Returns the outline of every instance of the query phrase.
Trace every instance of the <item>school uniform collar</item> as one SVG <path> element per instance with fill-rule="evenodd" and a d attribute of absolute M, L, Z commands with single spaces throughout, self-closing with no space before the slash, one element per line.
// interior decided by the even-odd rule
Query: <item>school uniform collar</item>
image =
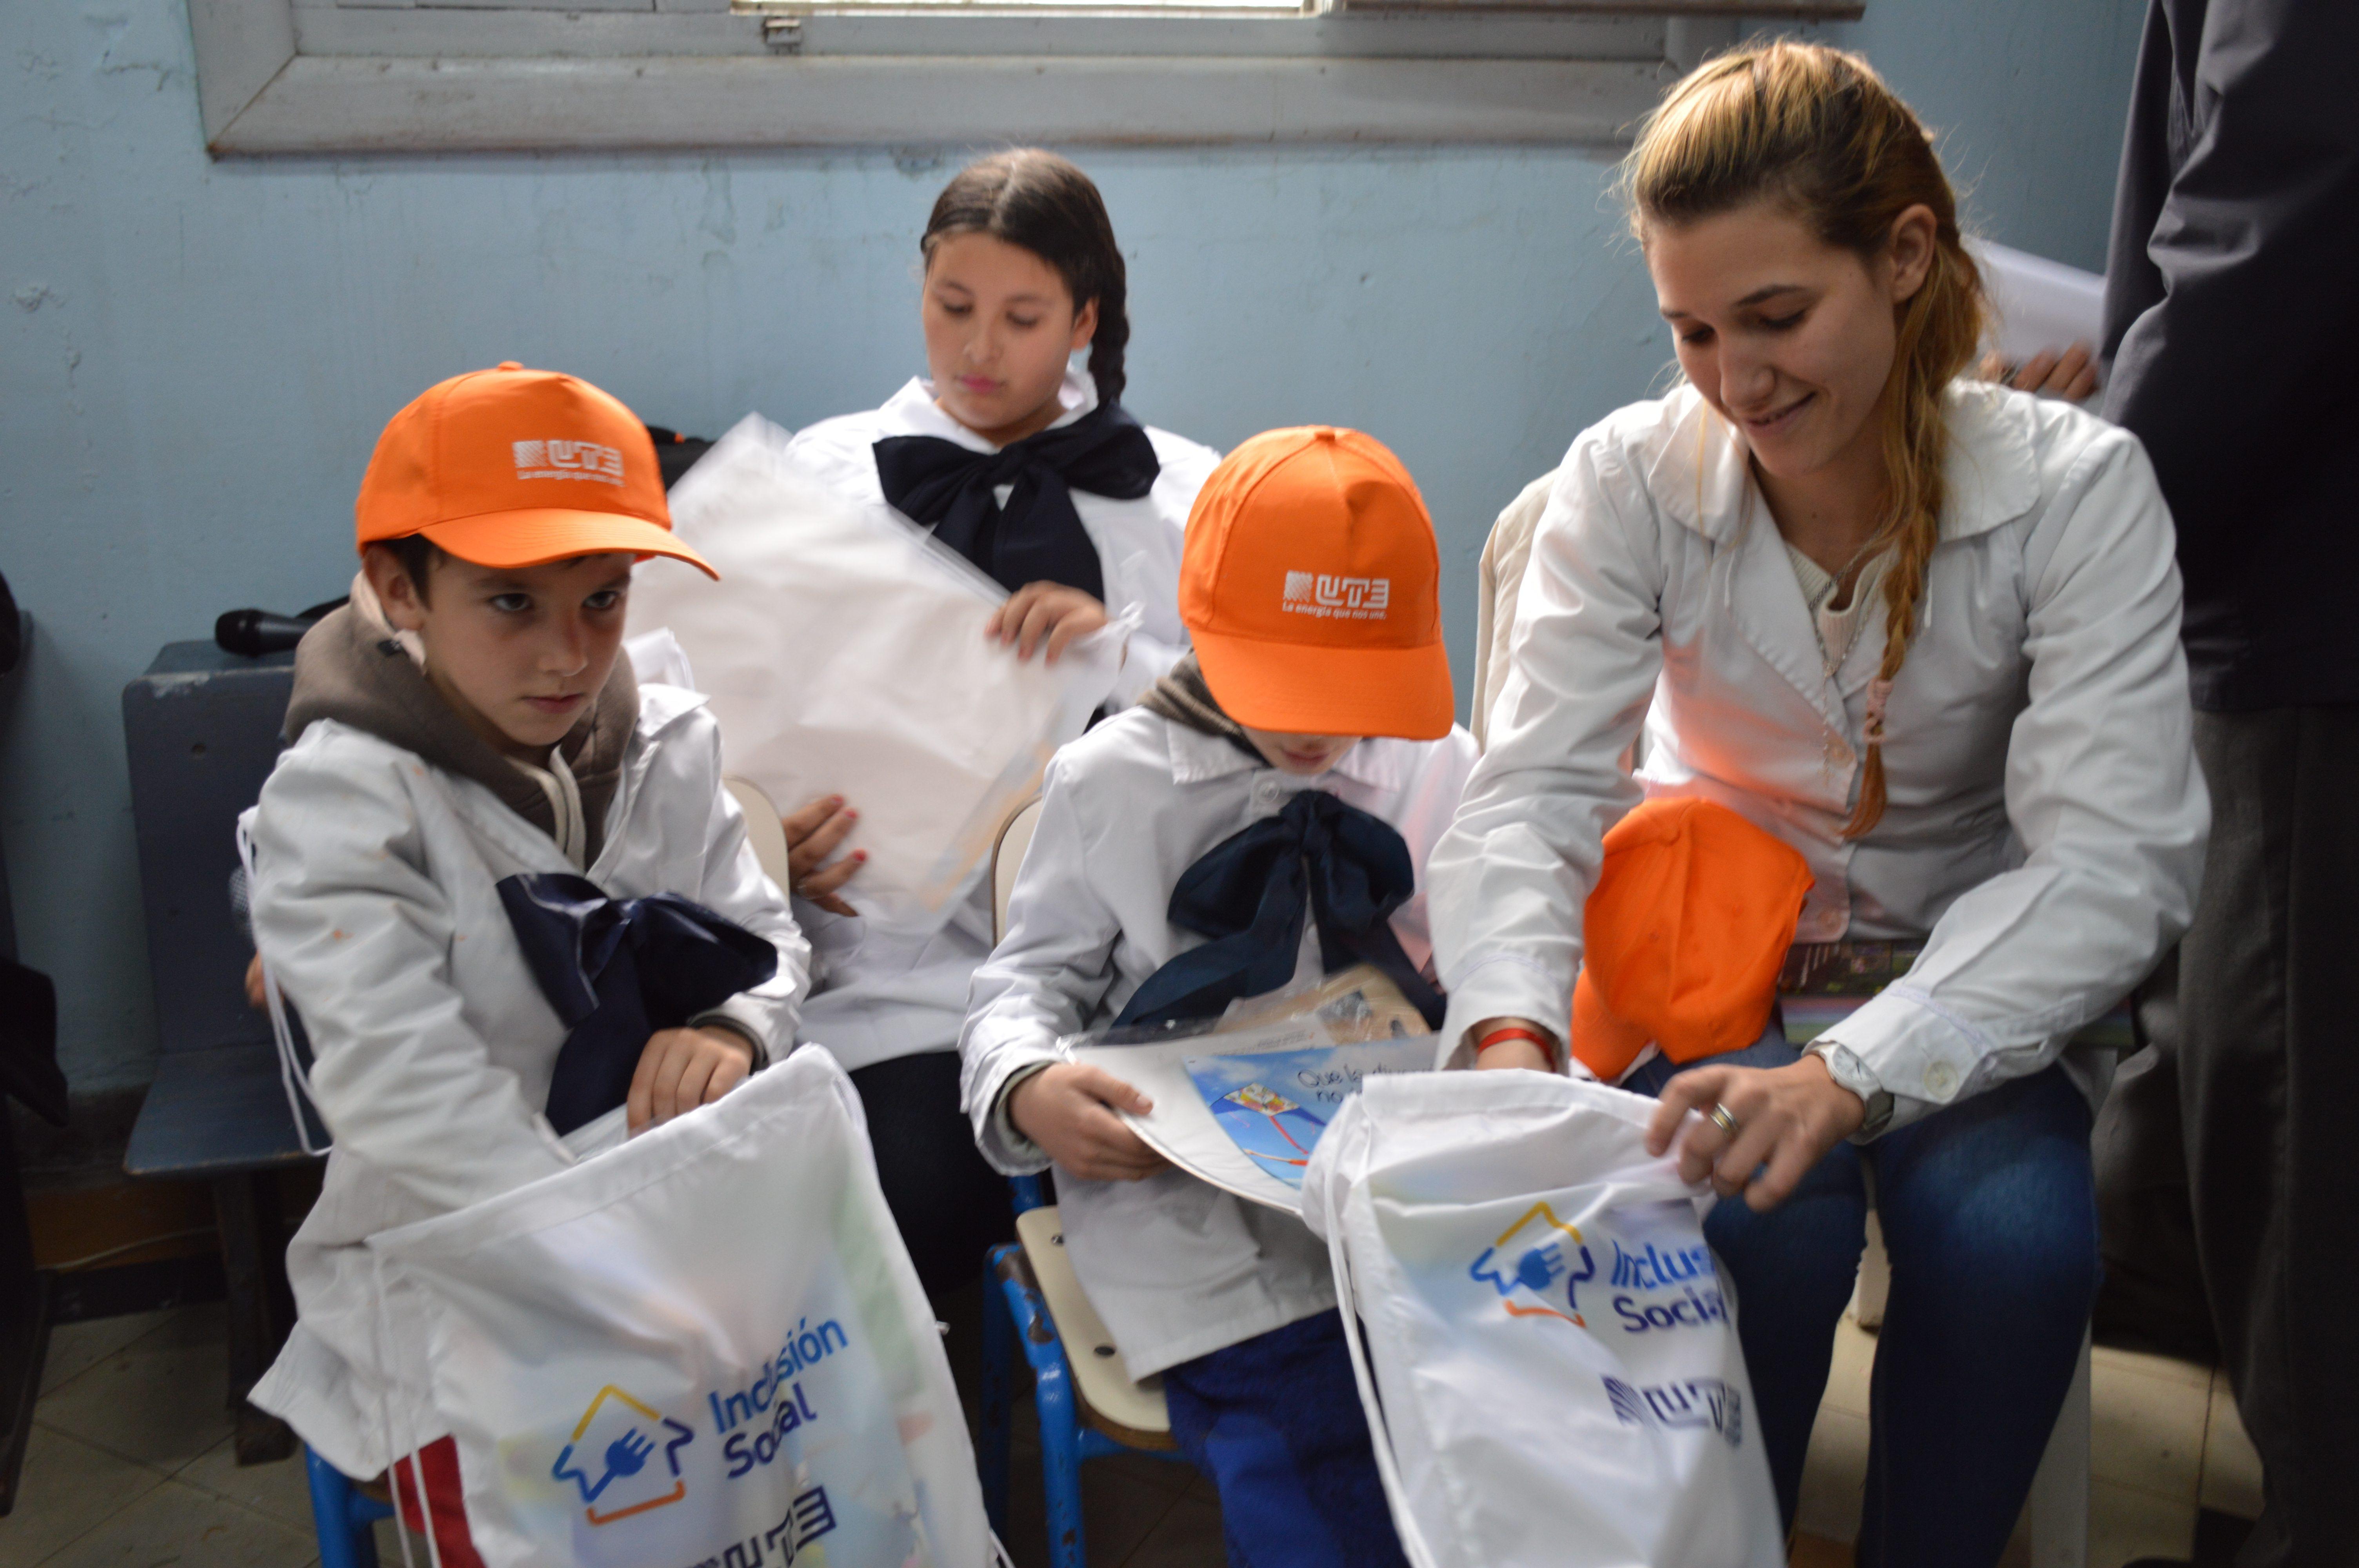
<path fill-rule="evenodd" d="M 2030 513 L 2039 499 L 2031 398 L 1991 384 L 1960 378 L 1945 393 L 1951 436 L 1945 469 L 1946 489 L 1940 535 L 1944 543 L 1977 535 Z M 1663 401 L 1663 432 L 1647 459 L 1645 480 L 1648 493 L 1665 515 L 1720 546 L 1737 537 L 1748 514 L 1748 496 L 1757 494 L 1743 435 L 1714 413 L 1693 386 L 1682 386 Z"/>
<path fill-rule="evenodd" d="M 882 412 L 903 427 L 901 433 L 945 438 L 973 451 L 990 453 L 1001 449 L 944 412 L 936 402 L 935 384 L 923 377 L 913 377 L 883 407 Z M 1087 371 L 1069 368 L 1057 395 L 1063 411 L 1046 429 L 1061 428 L 1076 422 L 1098 407 L 1099 398 L 1093 379 Z"/>
<path fill-rule="evenodd" d="M 1713 412 L 1693 387 L 1682 387 L 1664 402 L 1668 435 L 1655 449 L 1647 477 L 1647 491 L 1666 514 L 1731 557 L 1723 583 L 1727 611 L 1746 641 L 1838 733 L 1850 733 L 1849 700 L 1866 686 L 1881 661 L 1886 634 L 1881 616 L 1872 617 L 1834 674 L 1827 672 L 1813 620 L 1749 463 L 1749 452 L 1739 433 Z M 1943 544 L 1983 535 L 2033 510 L 2040 496 L 2032 438 L 2030 399 L 1980 383 L 1961 380 L 1945 394 L 1951 434 L 1940 533 Z"/>
<path fill-rule="evenodd" d="M 1324 774 L 1310 778 L 1281 773 L 1247 756 L 1227 739 L 1195 730 L 1165 719 L 1174 784 L 1185 784 L 1206 782 L 1241 773 L 1266 771 L 1312 788 L 1328 774 L 1346 778 L 1371 789 L 1396 790 L 1401 787 L 1405 774 L 1402 749 L 1407 743 L 1378 737 L 1364 739 Z"/>

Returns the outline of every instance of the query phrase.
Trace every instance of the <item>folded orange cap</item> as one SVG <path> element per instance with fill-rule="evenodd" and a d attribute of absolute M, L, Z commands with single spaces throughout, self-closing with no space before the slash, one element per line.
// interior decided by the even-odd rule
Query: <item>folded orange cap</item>
<path fill-rule="evenodd" d="M 1439 739 L 1451 728 L 1455 708 L 1438 601 L 1438 557 L 1431 522 L 1410 475 L 1386 446 L 1357 431 L 1317 427 L 1273 430 L 1245 441 L 1217 466 L 1199 493 L 1187 529 L 1180 589 L 1180 608 L 1207 683 L 1223 710 L 1247 727 L 1288 733 Z"/>
<path fill-rule="evenodd" d="M 1769 1017 L 1777 978 L 1813 878 L 1799 851 L 1726 807 L 1694 797 L 1646 801 L 1605 835 L 1603 871 L 1583 913 L 1584 964 L 1575 987 L 1571 1035 L 1572 1054 L 1607 1083 L 1619 1077 L 1650 1041 L 1679 1064 L 1743 1048 L 1758 1039 Z"/>
<path fill-rule="evenodd" d="M 440 382 L 395 416 L 381 436 L 361 486 L 355 510 L 359 546 L 419 534 L 453 557 L 488 568 L 518 568 L 605 551 L 674 557 L 718 577 L 710 565 L 674 535 L 653 445 L 645 427 L 618 399 L 575 377 L 507 363 Z"/>

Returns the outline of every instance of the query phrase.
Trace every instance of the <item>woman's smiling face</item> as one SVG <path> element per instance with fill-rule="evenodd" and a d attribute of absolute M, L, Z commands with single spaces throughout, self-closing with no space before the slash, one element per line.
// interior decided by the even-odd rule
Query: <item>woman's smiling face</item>
<path fill-rule="evenodd" d="M 1742 432 L 1759 467 L 1777 479 L 1799 480 L 1843 461 L 1869 461 L 1877 457 L 1878 409 L 1897 351 L 1897 308 L 1922 286 L 1931 256 L 1934 223 L 1930 209 L 1912 207 L 1897 222 L 1890 244 L 1871 258 L 1826 243 L 1785 207 L 1766 200 L 1718 215 L 1648 229 L 1645 252 L 1662 312 L 1675 331 L 1680 365 L 1712 406 Z"/>

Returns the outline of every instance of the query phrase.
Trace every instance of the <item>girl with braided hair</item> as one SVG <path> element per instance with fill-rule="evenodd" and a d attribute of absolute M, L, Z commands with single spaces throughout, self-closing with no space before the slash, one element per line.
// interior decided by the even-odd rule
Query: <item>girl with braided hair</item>
<path fill-rule="evenodd" d="M 1218 453 L 1138 420 L 1122 405 L 1129 330 L 1125 262 L 1100 190 L 1084 171 L 1056 153 L 1020 147 L 986 156 L 960 170 L 938 195 L 918 248 L 923 265 L 919 308 L 927 367 L 878 408 L 827 419 L 799 431 L 788 451 L 809 472 L 856 503 L 894 506 L 1009 590 L 994 631 L 1022 657 L 1055 660 L 1073 639 L 1115 623 L 1126 639 L 1113 706 L 1135 703 L 1186 654 L 1177 589 L 1185 521 Z M 795 910 L 814 945 L 814 993 L 803 1013 L 801 1038 L 826 1044 L 849 1069 L 864 1100 L 885 1192 L 927 1288 L 938 1296 L 975 1278 L 988 1245 L 1013 1235 L 1006 1184 L 982 1162 L 959 1107 L 958 1037 L 974 970 L 993 947 L 988 878 L 940 929 L 921 937 L 870 930 L 839 892 L 860 871 L 860 853 L 842 851 L 861 801 L 822 796 L 784 817 Z"/>
<path fill-rule="evenodd" d="M 2129 992 L 2189 924 L 2210 816 L 2193 759 L 2171 522 L 2138 441 L 2073 406 L 1965 378 L 1985 304 L 1927 131 L 1861 59 L 1787 41 L 1723 54 L 1679 82 L 1647 123 L 1625 169 L 1628 206 L 1685 378 L 1669 395 L 1617 411 L 1574 441 L 1535 533 L 1485 754 L 1430 865 L 1437 958 L 1451 1000 L 1442 1035 L 1460 1064 L 1592 1072 L 1663 1099 L 1650 1141 L 1723 1195 L 1706 1229 L 1740 1300 L 1739 1326 L 1781 1505 L 1789 1519 L 1874 1192 L 1894 1277 L 1877 1355 L 1861 1563 L 1989 1568 L 2005 1546 L 2072 1377 L 2098 1276 L 2089 1132 L 2112 1063 L 2073 1036 Z M 1701 1056 L 1660 1037 L 1613 1068 L 1583 1065 L 1584 1012 L 1571 1001 L 1606 830 L 1643 798 L 1711 801 L 1797 851 L 1810 873 L 1794 941 L 1922 946 L 1907 973 L 1796 1054 L 1777 1014 L 1753 1046 Z"/>

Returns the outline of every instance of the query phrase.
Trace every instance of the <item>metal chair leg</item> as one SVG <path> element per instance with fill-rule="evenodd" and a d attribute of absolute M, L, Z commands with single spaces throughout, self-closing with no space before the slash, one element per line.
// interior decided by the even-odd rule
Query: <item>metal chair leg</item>
<path fill-rule="evenodd" d="M 978 1463 L 987 1515 L 994 1531 L 1004 1538 L 1007 1530 L 1013 1369 L 1016 1327 L 1005 1294 L 1004 1271 L 1020 1249 L 1012 1244 L 993 1249 L 987 1253 L 984 1305 L 980 1435 Z"/>
<path fill-rule="evenodd" d="M 304 1456 L 320 1551 L 320 1568 L 379 1568 L 372 1525 L 377 1520 L 392 1517 L 393 1509 L 362 1494 L 351 1480 L 305 1445 Z"/>
<path fill-rule="evenodd" d="M 1051 1568 L 1086 1568 L 1086 1546 L 1081 1502 L 1081 1463 L 1083 1456 L 1083 1439 L 1070 1370 L 1057 1331 L 1041 1297 L 1020 1265 L 1020 1248 L 1008 1248 L 996 1257 L 1006 1266 L 995 1269 L 994 1281 L 1013 1321 L 1012 1327 L 1033 1373 L 1035 1403 L 1038 1420 L 1049 1554 Z"/>

